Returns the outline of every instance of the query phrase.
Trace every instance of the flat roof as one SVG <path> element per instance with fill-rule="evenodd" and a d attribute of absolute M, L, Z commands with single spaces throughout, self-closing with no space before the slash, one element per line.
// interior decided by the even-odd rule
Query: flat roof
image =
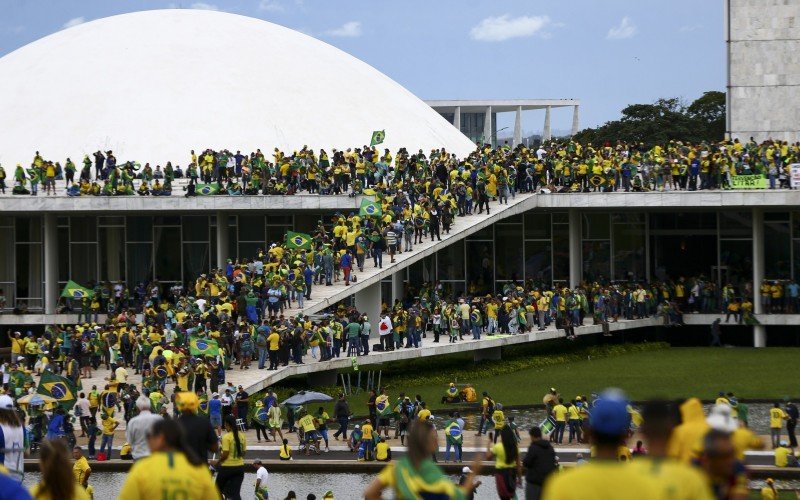
<path fill-rule="evenodd" d="M 424 102 L 438 111 L 454 111 L 456 107 L 460 107 L 462 113 L 467 112 L 484 112 L 487 107 L 491 106 L 493 112 L 507 112 L 516 111 L 519 106 L 524 110 L 543 109 L 549 107 L 559 107 L 580 106 L 580 101 L 575 99 L 482 99 L 480 100 L 425 100 Z"/>

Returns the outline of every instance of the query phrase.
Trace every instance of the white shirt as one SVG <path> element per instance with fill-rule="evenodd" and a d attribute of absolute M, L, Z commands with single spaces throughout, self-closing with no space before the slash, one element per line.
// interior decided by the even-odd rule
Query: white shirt
<path fill-rule="evenodd" d="M 379 327 L 379 335 L 386 335 L 391 334 L 392 330 L 392 324 L 391 320 L 388 316 L 380 320 Z"/>
<path fill-rule="evenodd" d="M 11 473 L 20 476 L 23 474 L 24 444 L 24 432 L 22 427 L 14 427 L 4 424 L 0 424 L 0 450 L 3 450 L 4 454 L 3 460 L 0 464 L 4 465 Z"/>
<path fill-rule="evenodd" d="M 222 395 L 220 398 L 221 404 L 223 406 L 229 406 L 231 405 L 232 399 L 230 396 L 226 395 Z"/>
<path fill-rule="evenodd" d="M 268 478 L 268 472 L 265 467 L 262 466 L 257 470 L 256 475 L 257 483 L 257 487 L 263 488 L 266 486 L 266 482 Z"/>
<path fill-rule="evenodd" d="M 91 417 L 90 410 L 90 404 L 87 398 L 79 398 L 76 402 L 76 406 L 80 407 L 81 411 L 81 415 L 84 417 Z"/>

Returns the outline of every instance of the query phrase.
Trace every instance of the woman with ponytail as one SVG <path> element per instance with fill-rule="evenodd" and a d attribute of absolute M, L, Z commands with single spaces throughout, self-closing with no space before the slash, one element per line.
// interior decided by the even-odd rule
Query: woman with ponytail
<path fill-rule="evenodd" d="M 148 444 L 151 452 L 150 456 L 138 460 L 131 469 L 126 479 L 119 496 L 119 500 L 146 500 L 167 498 L 171 499 L 180 498 L 204 500 L 218 500 L 219 496 L 206 463 L 199 459 L 196 454 L 188 445 L 181 427 L 173 420 L 162 419 L 155 422 L 147 435 Z"/>
<path fill-rule="evenodd" d="M 240 491 L 245 472 L 244 459 L 246 448 L 245 434 L 240 432 L 236 424 L 235 416 L 229 415 L 225 419 L 225 426 L 226 432 L 222 437 L 222 450 L 220 458 L 214 465 L 218 472 L 216 482 L 217 487 L 227 500 L 240 500 Z"/>
<path fill-rule="evenodd" d="M 31 488 L 30 494 L 34 500 L 89 500 L 89 496 L 84 488 L 75 481 L 72 471 L 72 466 L 70 462 L 70 455 L 65 444 L 62 440 L 44 440 L 40 448 L 40 460 L 41 482 Z"/>

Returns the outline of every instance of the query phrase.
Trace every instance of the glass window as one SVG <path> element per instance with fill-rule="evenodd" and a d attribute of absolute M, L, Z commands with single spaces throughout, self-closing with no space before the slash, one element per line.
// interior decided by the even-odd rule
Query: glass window
<path fill-rule="evenodd" d="M 753 277 L 752 260 L 752 241 L 734 240 L 720 240 L 720 262 L 722 267 L 719 279 L 723 287 L 726 283 L 730 283 L 737 287 L 741 294 L 743 284 L 748 282 L 752 282 Z"/>
<path fill-rule="evenodd" d="M 125 232 L 123 227 L 101 227 L 99 231 L 99 240 L 100 280 L 105 281 L 115 282 L 125 279 Z"/>
<path fill-rule="evenodd" d="M 263 216 L 244 216 L 240 215 L 238 220 L 239 236 L 240 241 L 265 242 L 265 222 Z"/>
<path fill-rule="evenodd" d="M 180 216 L 157 216 L 153 218 L 153 224 L 156 226 L 181 226 L 181 220 Z"/>
<path fill-rule="evenodd" d="M 58 249 L 58 277 L 59 281 L 65 282 L 70 279 L 70 250 L 69 227 L 60 227 L 57 229 L 58 243 L 57 251 Z"/>
<path fill-rule="evenodd" d="M 153 247 L 152 243 L 127 243 L 127 264 L 126 275 L 128 282 L 131 287 L 135 286 L 139 283 L 147 284 L 153 279 L 152 262 L 152 251 Z"/>
<path fill-rule="evenodd" d="M 581 216 L 583 239 L 609 239 L 610 221 L 608 214 L 598 213 L 583 213 Z"/>
<path fill-rule="evenodd" d="M 645 221 L 645 215 L 641 213 L 633 213 L 625 212 L 623 213 L 618 213 L 612 214 L 612 223 L 623 223 L 627 224 L 644 223 Z"/>
<path fill-rule="evenodd" d="M 14 281 L 13 271 L 14 269 L 14 246 L 13 228 L 7 227 L 0 227 L 0 282 L 9 282 Z"/>
<path fill-rule="evenodd" d="M 208 273 L 209 267 L 209 259 L 210 249 L 208 243 L 185 243 L 183 246 L 183 257 L 184 271 L 183 282 L 190 282 L 196 280 L 201 274 Z"/>
<path fill-rule="evenodd" d="M 42 217 L 16 217 L 16 242 L 20 243 L 29 242 L 42 242 Z"/>
<path fill-rule="evenodd" d="M 42 244 L 18 244 L 16 247 L 16 297 L 25 299 L 29 298 L 38 299 L 37 306 L 42 298 L 43 267 L 42 248 Z M 34 305 L 34 303 L 29 303 L 29 305 Z"/>
<path fill-rule="evenodd" d="M 494 292 L 494 267 L 493 242 L 489 241 L 468 241 L 466 245 L 466 259 L 470 264 L 467 268 L 467 283 L 469 291 L 482 295 Z"/>
<path fill-rule="evenodd" d="M 790 218 L 790 212 L 764 212 L 764 220 L 767 221 L 784 222 L 788 222 Z"/>
<path fill-rule="evenodd" d="M 496 265 L 496 279 L 499 281 L 511 281 L 522 282 L 524 279 L 524 265 L 523 254 L 524 250 L 522 236 L 522 227 L 518 225 L 497 224 L 495 231 L 495 244 L 496 252 L 495 259 Z"/>
<path fill-rule="evenodd" d="M 752 238 L 752 217 L 751 212 L 725 211 L 719 212 L 719 231 L 721 237 L 748 238 Z"/>
<path fill-rule="evenodd" d="M 613 224 L 613 231 L 614 253 L 614 280 L 629 280 L 638 281 L 645 279 L 645 260 L 646 256 L 645 237 L 645 228 L 644 224 Z"/>
<path fill-rule="evenodd" d="M 464 281 L 450 281 L 448 282 L 442 282 L 442 294 L 444 298 L 448 298 L 453 301 L 456 298 L 465 294 L 466 289 Z"/>
<path fill-rule="evenodd" d="M 437 272 L 439 280 L 464 280 L 464 241 L 462 240 L 452 244 L 445 248 L 437 252 Z"/>
<path fill-rule="evenodd" d="M 155 227 L 155 235 L 154 249 L 155 275 L 157 280 L 167 282 L 181 280 L 181 250 L 180 229 L 171 227 Z"/>
<path fill-rule="evenodd" d="M 506 217 L 499 222 L 500 223 L 504 224 L 517 223 L 523 223 L 523 214 L 519 213 L 521 214 L 517 214 Z"/>
<path fill-rule="evenodd" d="M 99 226 L 125 226 L 125 216 L 99 216 Z"/>
<path fill-rule="evenodd" d="M 569 214 L 566 212 L 557 212 L 552 214 L 552 219 L 553 223 L 557 223 L 568 224 L 569 222 Z"/>
<path fill-rule="evenodd" d="M 70 279 L 84 286 L 88 286 L 91 282 L 97 282 L 97 243 L 72 243 L 70 246 Z"/>
<path fill-rule="evenodd" d="M 415 284 L 415 292 L 417 292 L 420 286 L 425 283 L 435 281 L 435 256 L 431 255 L 416 262 L 408 267 L 409 271 L 408 275 L 409 277 L 408 282 Z"/>
<path fill-rule="evenodd" d="M 292 215 L 268 215 L 267 218 L 267 225 L 277 225 L 292 226 L 294 222 Z"/>
<path fill-rule="evenodd" d="M 493 225 L 490 225 L 472 234 L 467 237 L 468 240 L 493 240 Z"/>
<path fill-rule="evenodd" d="M 239 260 L 246 259 L 251 260 L 257 256 L 258 250 L 259 248 L 264 249 L 264 244 L 261 242 L 241 242 L 240 240 L 237 255 Z"/>
<path fill-rule="evenodd" d="M 13 228 L 14 226 L 14 218 L 9 216 L 0 216 L 0 227 L 9 227 Z"/>
<path fill-rule="evenodd" d="M 529 280 L 549 286 L 552 279 L 552 268 L 551 264 L 552 258 L 552 247 L 550 241 L 525 241 L 525 280 Z"/>
<path fill-rule="evenodd" d="M 71 242 L 89 242 L 93 243 L 97 241 L 97 236 L 96 217 L 89 216 L 89 217 L 70 217 Z"/>
<path fill-rule="evenodd" d="M 656 230 L 661 229 L 686 230 L 687 229 L 716 229 L 716 212 L 680 212 L 678 213 L 655 213 L 650 215 L 650 220 L 651 228 Z"/>
<path fill-rule="evenodd" d="M 151 242 L 153 238 L 152 230 L 153 224 L 153 219 L 150 217 L 135 217 L 129 216 L 127 219 L 126 231 L 127 241 L 134 242 Z"/>
<path fill-rule="evenodd" d="M 551 229 L 550 214 L 546 213 L 536 213 L 530 211 L 525 214 L 525 239 L 549 239 L 551 236 Z"/>
<path fill-rule="evenodd" d="M 182 216 L 182 222 L 183 228 L 182 237 L 183 241 L 202 242 L 207 242 L 209 237 L 208 229 L 209 227 L 207 216 Z"/>
<path fill-rule="evenodd" d="M 604 241 L 584 241 L 582 247 L 583 269 L 583 278 L 588 281 L 593 282 L 603 282 L 607 281 L 610 275 L 610 241 L 606 240 Z"/>
<path fill-rule="evenodd" d="M 785 279 L 790 277 L 790 259 L 791 261 L 790 246 L 791 243 L 789 222 L 765 222 L 764 227 L 764 245 L 765 279 Z"/>
<path fill-rule="evenodd" d="M 268 226 L 267 229 L 266 239 L 267 243 L 280 243 L 284 242 L 287 231 L 292 230 L 291 226 Z"/>
<path fill-rule="evenodd" d="M 553 236 L 552 240 L 553 252 L 553 281 L 569 281 L 569 227 L 565 224 L 553 224 Z"/>

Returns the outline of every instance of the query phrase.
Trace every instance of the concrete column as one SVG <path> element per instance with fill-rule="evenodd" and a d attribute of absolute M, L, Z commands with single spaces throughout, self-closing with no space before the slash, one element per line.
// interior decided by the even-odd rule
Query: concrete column
<path fill-rule="evenodd" d="M 493 143 L 492 130 L 492 106 L 487 106 L 485 114 L 484 124 L 483 141 L 485 143 Z"/>
<path fill-rule="evenodd" d="M 392 276 L 392 289 L 391 302 L 390 306 L 392 306 L 397 299 L 403 299 L 404 291 L 404 287 L 406 275 L 406 270 L 404 269 L 394 273 Z"/>
<path fill-rule="evenodd" d="M 582 275 L 582 251 L 581 238 L 582 238 L 580 213 L 574 208 L 569 211 L 569 278 L 569 284 L 570 288 L 576 287 L 581 283 Z"/>
<path fill-rule="evenodd" d="M 522 140 L 521 116 L 522 110 L 522 106 L 517 106 L 516 112 L 514 129 L 513 142 L 512 146 L 515 147 L 520 144 L 521 144 Z"/>
<path fill-rule="evenodd" d="M 216 215 L 217 225 L 216 240 L 217 250 L 217 258 L 216 267 L 225 270 L 227 265 L 229 242 L 229 237 L 228 216 L 227 212 L 221 211 L 217 211 Z"/>
<path fill-rule="evenodd" d="M 381 284 L 379 281 L 374 284 L 367 287 L 355 293 L 355 306 L 358 311 L 363 314 L 367 314 L 371 327 L 371 336 L 378 336 L 378 325 L 380 320 L 381 304 Z"/>
<path fill-rule="evenodd" d="M 43 300 L 45 314 L 55 314 L 56 310 L 56 306 L 59 298 L 58 273 L 58 243 L 57 220 L 56 214 L 52 213 L 47 213 L 43 215 L 44 221 L 44 282 L 45 280 Z"/>
<path fill-rule="evenodd" d="M 551 140 L 551 106 L 547 106 L 545 109 L 545 116 L 542 137 L 543 141 L 547 141 Z"/>
<path fill-rule="evenodd" d="M 752 213 L 753 275 L 753 300 L 754 308 L 753 312 L 757 315 L 764 313 L 761 302 L 759 290 L 764 277 L 764 216 L 762 208 L 753 208 Z M 755 325 L 753 328 L 754 347 L 766 347 L 766 327 L 763 325 Z"/>
<path fill-rule="evenodd" d="M 571 133 L 573 136 L 577 134 L 579 130 L 579 107 L 580 106 L 576 105 L 573 108 L 573 114 L 572 129 Z"/>
<path fill-rule="evenodd" d="M 460 106 L 456 106 L 454 111 L 453 126 L 460 131 L 461 129 L 461 108 Z"/>

